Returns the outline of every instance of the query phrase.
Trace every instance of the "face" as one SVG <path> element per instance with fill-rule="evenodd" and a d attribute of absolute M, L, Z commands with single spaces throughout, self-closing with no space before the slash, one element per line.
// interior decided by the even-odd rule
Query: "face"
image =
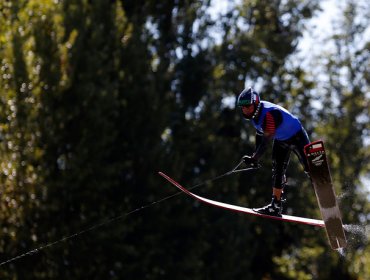
<path fill-rule="evenodd" d="M 243 106 L 242 107 L 242 111 L 245 116 L 250 117 L 251 117 L 254 111 L 254 106 L 252 103 L 251 105 Z"/>

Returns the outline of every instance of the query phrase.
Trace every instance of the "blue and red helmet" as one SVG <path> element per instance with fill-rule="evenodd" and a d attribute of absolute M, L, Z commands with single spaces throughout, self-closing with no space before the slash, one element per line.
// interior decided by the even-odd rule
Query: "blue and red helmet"
<path fill-rule="evenodd" d="M 247 119 L 254 119 L 258 114 L 261 106 L 260 97 L 258 93 L 252 88 L 251 87 L 243 90 L 240 94 L 237 100 L 237 106 L 241 107 L 242 108 L 243 106 L 248 107 L 253 104 L 253 110 L 251 114 L 247 115 L 243 113 L 243 116 Z"/>

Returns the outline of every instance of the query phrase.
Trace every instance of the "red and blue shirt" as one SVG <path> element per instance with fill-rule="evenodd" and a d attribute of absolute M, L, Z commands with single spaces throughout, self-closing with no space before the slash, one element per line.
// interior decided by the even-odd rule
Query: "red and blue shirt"
<path fill-rule="evenodd" d="M 293 136 L 303 128 L 298 118 L 294 116 L 288 111 L 282 107 L 273 103 L 265 101 L 261 101 L 261 105 L 260 112 L 256 119 L 252 120 L 254 126 L 260 135 L 281 141 L 287 140 Z"/>

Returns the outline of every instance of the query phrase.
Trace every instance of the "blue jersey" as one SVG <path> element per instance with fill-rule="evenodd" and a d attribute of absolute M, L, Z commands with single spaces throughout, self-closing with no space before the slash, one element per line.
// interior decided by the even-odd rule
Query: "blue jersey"
<path fill-rule="evenodd" d="M 259 115 L 257 119 L 252 120 L 252 123 L 256 129 L 259 133 L 264 135 L 268 134 L 267 131 L 271 133 L 272 138 L 281 141 L 287 140 L 293 136 L 301 130 L 302 130 L 302 126 L 299 120 L 288 111 L 282 107 L 273 103 L 265 101 L 261 101 L 261 106 Z"/>

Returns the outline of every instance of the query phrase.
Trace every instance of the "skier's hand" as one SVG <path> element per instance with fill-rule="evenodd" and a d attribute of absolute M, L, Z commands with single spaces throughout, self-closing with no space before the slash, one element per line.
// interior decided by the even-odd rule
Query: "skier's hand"
<path fill-rule="evenodd" d="M 258 160 L 252 156 L 250 156 L 246 155 L 242 157 L 242 159 L 247 166 L 256 167 L 258 166 Z"/>

